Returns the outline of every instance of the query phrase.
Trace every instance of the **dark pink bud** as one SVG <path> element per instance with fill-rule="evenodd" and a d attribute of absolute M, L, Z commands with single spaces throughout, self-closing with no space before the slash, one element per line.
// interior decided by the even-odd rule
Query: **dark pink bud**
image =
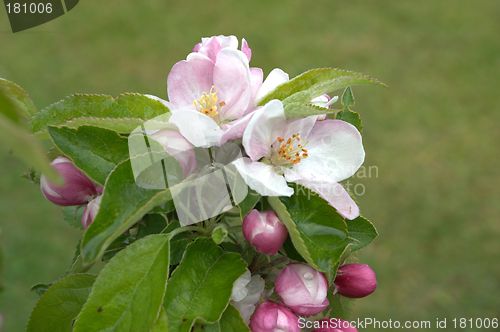
<path fill-rule="evenodd" d="M 51 164 L 63 179 L 63 185 L 56 185 L 52 184 L 42 175 L 40 182 L 42 192 L 47 199 L 56 204 L 64 206 L 79 205 L 85 204 L 93 198 L 97 193 L 96 187 L 92 181 L 78 169 L 73 164 L 70 160 L 64 157 L 57 157 Z"/>
<path fill-rule="evenodd" d="M 281 271 L 275 281 L 275 290 L 282 300 L 283 303 L 299 315 L 308 316 L 314 315 L 324 310 L 330 304 L 327 298 L 328 290 L 328 283 L 325 277 L 321 272 L 317 271 L 309 266 L 304 264 L 290 264 Z"/>
<path fill-rule="evenodd" d="M 320 327 L 313 330 L 313 332 L 357 332 L 359 331 L 348 322 L 337 318 L 326 318 L 319 321 L 317 321 L 315 326 L 320 326 Z"/>
<path fill-rule="evenodd" d="M 84 210 L 81 221 L 83 228 L 86 229 L 92 224 L 99 210 L 101 199 L 102 196 L 98 196 L 88 203 Z"/>
<path fill-rule="evenodd" d="M 367 264 L 347 264 L 340 267 L 338 270 L 336 278 L 334 282 L 338 293 L 344 296 L 352 298 L 359 298 L 364 297 L 374 292 L 377 286 L 376 275 L 374 271 Z"/>
<path fill-rule="evenodd" d="M 260 212 L 254 209 L 244 218 L 242 227 L 244 236 L 248 242 L 254 246 L 257 251 L 269 255 L 273 255 L 277 253 L 287 238 L 288 233 L 286 228 L 273 211 L 268 211 Z"/>
<path fill-rule="evenodd" d="M 292 313 L 289 309 L 279 304 L 270 301 L 266 301 L 258 306 L 251 318 L 250 323 L 251 332 L 273 332 L 277 331 L 300 332 L 298 317 Z"/>

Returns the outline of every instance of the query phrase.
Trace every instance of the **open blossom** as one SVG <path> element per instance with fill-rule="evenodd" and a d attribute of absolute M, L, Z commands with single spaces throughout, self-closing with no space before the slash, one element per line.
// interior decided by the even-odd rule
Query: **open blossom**
<path fill-rule="evenodd" d="M 317 193 L 346 218 L 353 219 L 359 216 L 359 208 L 339 182 L 353 176 L 363 163 L 365 154 L 360 133 L 355 127 L 348 123 L 340 120 L 329 120 L 317 121 L 319 116 L 310 116 L 306 118 L 291 121 L 286 119 L 282 102 L 278 100 L 272 100 L 263 107 L 256 111 L 249 123 L 244 133 L 242 143 L 249 158 L 241 158 L 233 162 L 247 184 L 253 189 L 263 196 L 291 196 L 295 190 L 288 186 L 287 181 L 299 184 Z"/>
<path fill-rule="evenodd" d="M 99 210 L 102 196 L 100 195 L 90 201 L 84 209 L 81 221 L 82 225 L 84 229 L 88 228 L 93 222 Z"/>
<path fill-rule="evenodd" d="M 248 269 L 244 274 L 236 280 L 233 286 L 231 298 L 231 302 L 238 311 L 246 323 L 248 323 L 263 292 L 264 292 L 265 282 L 259 275 L 251 275 Z"/>
<path fill-rule="evenodd" d="M 230 140 L 241 138 L 246 127 L 255 111 L 260 100 L 279 85 L 288 80 L 288 75 L 279 69 L 272 70 L 264 82 L 262 69 L 249 67 L 249 61 L 252 54 L 247 42 L 243 39 L 241 50 L 237 49 L 238 43 L 236 37 L 217 36 L 208 38 L 203 38 L 201 43 L 196 45 L 193 52 L 188 55 L 186 59 L 175 64 L 169 74 L 167 80 L 169 101 L 165 104 L 170 108 L 172 115 L 169 121 L 178 127 L 181 134 L 192 144 L 196 147 L 204 147 L 219 146 Z"/>
<path fill-rule="evenodd" d="M 356 328 L 352 326 L 352 324 L 348 322 L 338 318 L 327 318 L 320 320 L 315 323 L 317 325 L 321 327 L 319 327 L 314 329 L 313 332 L 359 332 Z"/>
<path fill-rule="evenodd" d="M 376 275 L 369 265 L 365 264 L 346 264 L 339 267 L 334 283 L 339 294 L 352 298 L 359 298 L 367 296 L 374 292 L 377 286 Z"/>
<path fill-rule="evenodd" d="M 250 321 L 250 327 L 252 332 L 275 332 L 279 331 L 294 332 L 300 332 L 298 317 L 292 312 L 284 306 L 270 301 L 266 301 L 258 306 Z"/>
<path fill-rule="evenodd" d="M 277 253 L 285 241 L 288 235 L 287 229 L 279 219 L 274 211 L 267 211 L 259 212 L 258 210 L 254 209 L 244 218 L 242 227 L 245 238 L 249 242 L 254 246 L 257 251 L 269 255 L 273 255 Z"/>
<path fill-rule="evenodd" d="M 58 157 L 51 162 L 57 173 L 63 178 L 63 184 L 57 185 L 51 183 L 43 176 L 41 177 L 40 184 L 43 195 L 49 200 L 55 204 L 63 206 L 81 205 L 85 204 L 98 194 L 100 189 L 84 174 L 67 158 L 63 157 Z"/>
<path fill-rule="evenodd" d="M 321 272 L 317 271 L 309 266 L 304 264 L 290 264 L 282 270 L 276 279 L 275 284 L 275 290 L 285 304 L 297 314 L 307 316 L 314 315 L 322 311 L 328 306 L 329 302 L 327 298 L 328 290 L 328 283 L 325 277 Z"/>

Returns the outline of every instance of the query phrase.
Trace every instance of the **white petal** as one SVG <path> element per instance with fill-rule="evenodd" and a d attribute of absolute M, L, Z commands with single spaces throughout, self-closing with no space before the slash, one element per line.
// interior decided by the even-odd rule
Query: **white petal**
<path fill-rule="evenodd" d="M 248 156 L 255 161 L 269 154 L 271 146 L 276 139 L 281 133 L 286 124 L 285 113 L 284 114 L 283 104 L 278 100 L 272 100 L 261 108 L 257 110 L 248 124 L 244 133 L 242 142 Z"/>
<path fill-rule="evenodd" d="M 285 72 L 278 68 L 274 68 L 269 74 L 263 83 L 257 95 L 257 101 L 259 101 L 268 94 L 274 90 L 280 85 L 288 81 L 289 81 L 289 75 Z"/>
<path fill-rule="evenodd" d="M 352 176 L 357 171 L 364 161 L 365 153 L 363 148 L 361 135 L 357 129 L 349 123 L 338 120 L 325 120 L 316 122 L 307 140 L 306 149 L 307 147 L 309 157 L 303 160 L 285 173 L 287 177 L 288 181 L 305 180 L 316 182 L 339 182 Z"/>
<path fill-rule="evenodd" d="M 218 124 L 211 118 L 195 110 L 190 110 L 185 109 L 174 112 L 171 116 L 169 121 L 178 127 L 181 134 L 192 144 L 196 147 L 203 147 L 205 148 L 219 145 L 220 140 L 223 133 Z"/>
<path fill-rule="evenodd" d="M 288 187 L 284 177 L 275 172 L 272 166 L 258 162 L 253 162 L 248 158 L 241 158 L 236 160 L 232 163 L 237 169 L 248 186 L 263 196 L 291 196 L 294 192 L 292 188 Z"/>

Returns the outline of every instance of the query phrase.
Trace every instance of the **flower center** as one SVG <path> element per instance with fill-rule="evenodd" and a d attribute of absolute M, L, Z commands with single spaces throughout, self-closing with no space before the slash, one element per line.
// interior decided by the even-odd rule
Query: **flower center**
<path fill-rule="evenodd" d="M 193 101 L 195 108 L 200 112 L 212 118 L 218 118 L 219 110 L 225 105 L 225 101 L 219 101 L 215 87 L 216 86 L 212 86 L 209 92 L 204 92 L 198 99 Z"/>
<path fill-rule="evenodd" d="M 290 166 L 298 164 L 302 159 L 308 158 L 308 150 L 304 148 L 301 142 L 300 134 L 296 133 L 290 137 L 286 139 L 280 136 L 276 140 L 272 146 L 274 149 L 271 159 L 272 163 L 277 166 Z"/>

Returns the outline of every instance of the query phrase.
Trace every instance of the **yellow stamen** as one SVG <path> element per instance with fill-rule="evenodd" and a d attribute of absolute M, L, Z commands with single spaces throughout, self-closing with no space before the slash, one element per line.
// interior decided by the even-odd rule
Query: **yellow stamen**
<path fill-rule="evenodd" d="M 285 140 L 283 137 L 277 137 L 275 142 L 272 147 L 275 148 L 274 157 L 272 158 L 275 165 L 284 166 L 290 166 L 298 164 L 302 160 L 308 157 L 308 150 L 304 148 L 301 143 L 301 139 L 300 134 L 297 133 Z"/>
<path fill-rule="evenodd" d="M 217 118 L 219 114 L 219 109 L 226 105 L 224 101 L 219 102 L 215 87 L 216 86 L 212 86 L 209 92 L 204 92 L 198 99 L 193 101 L 195 108 L 200 112 L 212 118 Z"/>

